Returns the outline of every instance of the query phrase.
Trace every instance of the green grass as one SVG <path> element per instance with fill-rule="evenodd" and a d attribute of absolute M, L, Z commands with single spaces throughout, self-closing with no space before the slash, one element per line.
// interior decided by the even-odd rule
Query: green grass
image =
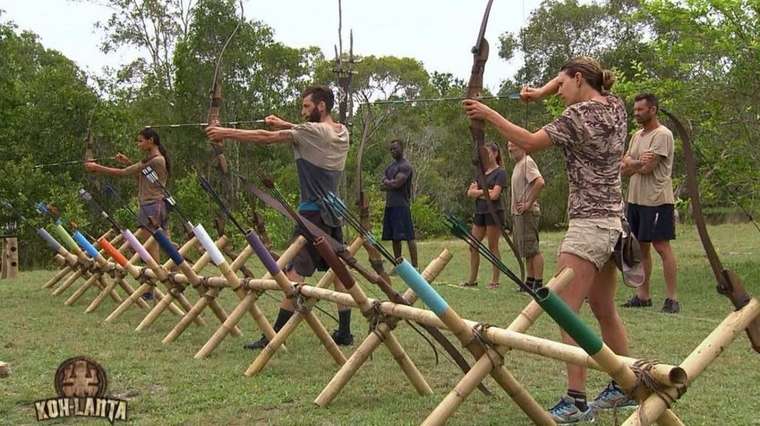
<path fill-rule="evenodd" d="M 53 271 L 23 272 L 16 281 L 0 281 L 0 360 L 12 364 L 12 376 L 0 381 L 0 424 L 36 424 L 32 401 L 54 396 L 53 375 L 59 363 L 71 356 L 88 355 L 107 368 L 110 394 L 129 395 L 129 421 L 140 424 L 419 424 L 458 381 L 462 374 L 446 359 L 435 365 L 433 354 L 420 337 L 403 324 L 397 331 L 398 337 L 435 392 L 429 397 L 418 396 L 382 346 L 326 410 L 315 407 L 312 402 L 338 369 L 304 324 L 288 341 L 288 351 L 277 354 L 259 377 L 247 378 L 241 375 L 253 359 L 253 353 L 240 349 L 245 339 L 259 337 L 249 316 L 242 322 L 245 338 L 228 337 L 209 359 L 200 361 L 191 358 L 213 332 L 214 318 L 207 313 L 208 328 L 192 327 L 170 346 L 160 344 L 177 319 L 165 313 L 150 329 L 142 333 L 133 332 L 144 313 L 132 309 L 112 325 L 101 322 L 115 306 L 110 299 L 91 315 L 82 312 L 95 293 L 88 294 L 73 307 L 63 307 L 64 296 L 54 297 L 40 288 Z M 662 276 L 657 257 L 653 283 L 655 308 L 621 311 L 630 336 L 632 355 L 676 364 L 681 360 L 731 311 L 728 300 L 716 294 L 713 278 L 693 228 L 683 226 L 674 244 L 679 263 L 681 314 L 673 316 L 657 313 L 663 298 Z M 687 425 L 759 425 L 760 355 L 751 351 L 743 333 L 693 385 L 674 409 Z M 438 290 L 464 318 L 505 326 L 529 300 L 504 281 L 501 290 L 461 289 L 454 286 L 465 278 L 467 261 L 465 245 L 457 240 L 420 243 L 421 261 L 426 262 L 447 246 L 455 256 L 436 283 Z M 749 225 L 726 225 L 709 228 L 724 262 L 742 276 L 750 292 L 758 294 L 760 235 Z M 565 389 L 564 365 L 524 353 L 510 352 L 505 364 L 543 406 L 551 406 Z M 530 423 L 493 381 L 488 379 L 493 398 L 474 393 L 461 407 L 449 424 L 526 424 Z M 554 269 L 554 257 L 561 233 L 542 234 L 548 274 Z M 530 331 L 539 336 L 557 339 L 557 327 L 544 315 Z M 591 371 L 588 390 L 591 398 L 608 381 L 603 373 Z M 353 320 L 353 332 L 359 339 L 366 334 L 366 323 L 356 311 Z M 265 296 L 259 302 L 270 319 L 275 315 L 277 301 Z M 230 312 L 236 300 L 228 291 L 220 302 Z M 335 327 L 333 320 L 318 311 L 318 315 L 329 329 Z M 632 291 L 620 287 L 617 298 L 621 303 Z M 613 416 L 604 414 L 596 424 L 613 424 Z M 481 267 L 481 283 L 488 282 L 489 270 Z M 363 285 L 369 296 L 377 296 L 378 291 Z M 248 263 L 259 273 L 263 269 L 252 261 Z M 83 422 L 80 418 L 50 424 Z M 322 303 L 323 308 L 333 313 L 335 307 Z M 593 324 L 587 308 L 582 316 Z"/>

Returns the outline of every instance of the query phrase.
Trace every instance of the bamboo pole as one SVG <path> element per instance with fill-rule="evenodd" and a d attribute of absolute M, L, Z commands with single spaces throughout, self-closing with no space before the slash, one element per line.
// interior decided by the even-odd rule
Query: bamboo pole
<path fill-rule="evenodd" d="M 197 304 L 203 301 L 205 306 L 211 304 L 212 310 L 222 323 L 226 318 L 226 313 L 213 298 L 210 300 L 201 285 L 201 279 L 195 271 L 201 271 L 209 262 L 211 257 L 209 253 L 205 252 L 193 267 L 184 259 L 176 266 L 183 272 L 186 279 L 197 291 L 199 295 L 199 300 L 190 309 L 186 309 L 187 313 L 180 320 L 181 323 L 185 317 L 191 316 L 187 321 L 187 325 L 199 317 L 200 311 L 195 312 L 191 315 Z M 154 307 L 138 325 L 135 330 L 139 332 L 153 324 L 158 317 L 172 301 L 183 296 L 183 292 L 186 286 L 182 283 L 177 282 L 174 278 L 179 274 L 166 275 L 171 276 L 172 288 L 167 295 L 167 300 L 163 300 Z M 228 243 L 227 237 L 224 235 L 215 242 L 211 242 L 213 247 L 222 246 Z M 240 335 L 240 329 L 235 332 Z"/>
<path fill-rule="evenodd" d="M 230 314 L 227 319 L 216 331 L 201 349 L 195 354 L 194 358 L 199 359 L 207 357 L 221 342 L 227 335 L 232 328 L 238 324 L 246 312 L 250 313 L 268 340 L 274 339 L 275 333 L 271 326 L 255 303 L 258 298 L 260 293 L 258 291 L 246 290 L 246 294 L 236 307 Z M 285 267 L 306 244 L 305 238 L 299 236 L 277 260 L 277 265 L 281 268 Z M 249 245 L 243 251 L 253 253 Z M 272 276 L 267 272 L 263 278 L 266 279 Z M 238 269 L 234 262 L 233 262 L 232 269 Z"/>
<path fill-rule="evenodd" d="M 4 362 L 0 361 L 0 378 L 5 378 L 9 377 L 11 372 L 9 363 Z"/>
<path fill-rule="evenodd" d="M 760 302 L 754 298 L 741 309 L 730 313 L 687 357 L 679 366 L 685 370 L 688 377 L 688 383 L 692 383 L 725 349 L 748 325 L 760 315 Z M 636 411 L 622 424 L 626 426 L 647 425 L 662 421 L 661 414 L 668 408 L 666 402 L 659 396 L 653 394 L 640 404 Z M 672 400 L 677 400 L 680 396 L 676 388 L 670 387 L 665 391 Z"/>
<path fill-rule="evenodd" d="M 390 332 L 394 326 L 384 322 L 377 326 L 375 330 L 368 335 L 352 354 L 347 361 L 333 377 L 314 401 L 316 405 L 323 407 L 327 406 L 345 386 L 379 346 L 383 343 L 391 349 L 397 342 L 396 338 Z M 419 394 L 424 395 L 432 394 L 432 390 L 422 377 L 418 378 L 414 377 L 419 372 L 416 368 L 407 369 L 407 356 L 400 347 L 401 351 L 393 351 L 396 360 L 407 375 Z M 445 248 L 442 253 L 429 264 L 422 273 L 423 277 L 429 282 L 433 281 L 453 256 Z M 403 296 L 405 300 L 409 301 L 410 305 L 414 303 L 416 296 L 412 289 L 408 289 Z"/>
<path fill-rule="evenodd" d="M 501 362 L 495 364 L 494 360 L 501 361 L 503 356 L 509 348 L 505 346 L 498 346 L 494 347 L 495 356 L 480 356 L 472 367 L 428 417 L 432 424 L 439 424 L 445 422 L 449 418 L 480 383 L 495 369 L 500 367 Z M 520 321 L 513 322 L 512 328 L 519 328 L 522 333 L 532 324 L 541 312 L 540 306 L 533 300 L 517 317 Z M 572 270 L 566 268 L 557 276 L 553 277 L 547 285 L 554 289 L 565 287 L 573 278 Z"/>
<path fill-rule="evenodd" d="M 601 371 L 601 366 L 582 349 L 576 346 L 537 337 L 497 327 L 489 327 L 483 332 L 488 341 L 499 346 L 504 346 L 536 355 L 591 368 Z M 382 302 L 370 299 L 372 303 L 379 302 L 379 310 L 386 315 L 423 324 L 441 329 L 447 329 L 446 325 L 432 311 L 385 301 Z M 306 297 L 332 302 L 353 307 L 358 307 L 349 295 L 327 289 L 310 286 L 301 286 L 300 291 Z M 653 371 L 655 375 L 665 381 L 671 380 L 673 384 L 683 383 L 686 377 L 684 371 L 676 366 L 665 364 L 658 364 Z M 279 290 L 278 285 L 272 280 L 248 280 L 245 284 L 253 289 L 266 290 Z M 640 359 L 629 357 L 619 356 L 629 366 L 633 366 Z M 465 319 L 465 323 L 471 327 L 475 327 L 478 323 L 474 321 Z"/>
<path fill-rule="evenodd" d="M 55 286 L 62 279 L 67 275 L 72 272 L 72 268 L 68 264 L 64 264 L 62 268 L 50 279 L 43 285 L 43 289 L 49 289 Z"/>
<path fill-rule="evenodd" d="M 201 313 L 208 305 L 223 325 L 227 321 L 228 315 L 215 299 L 223 288 L 206 288 L 203 292 L 198 285 L 200 280 L 196 273 L 201 270 L 194 268 L 190 269 L 186 268 L 182 270 L 199 292 L 200 298 L 188 312 L 163 339 L 162 343 L 167 344 L 173 341 L 182 334 L 189 324 L 189 321 Z M 220 270 L 228 285 L 235 289 L 239 288 L 239 279 L 225 259 L 219 248 L 224 246 L 214 245 L 202 225 L 198 225 L 193 231 L 206 252 L 204 255 Z M 245 250 L 237 256 L 238 268 L 243 265 L 250 253 Z M 232 335 L 239 336 L 243 333 L 235 326 L 231 330 Z"/>
<path fill-rule="evenodd" d="M 268 344 L 259 354 L 245 372 L 244 375 L 250 377 L 256 374 L 262 370 L 280 346 L 284 343 L 286 339 L 295 329 L 308 314 L 304 314 L 316 304 L 316 300 L 307 300 L 304 311 L 296 311 L 282 328 Z M 325 287 L 335 279 L 335 274 L 332 270 L 328 270 L 317 284 L 317 287 Z M 361 247 L 364 241 L 360 238 L 356 238 L 351 244 L 348 249 L 349 253 L 353 256 Z M 345 364 L 345 356 L 340 362 L 340 357 L 336 357 L 335 350 L 328 350 L 339 365 Z M 334 345 L 332 338 L 328 335 L 329 340 Z M 354 300 L 347 294 L 349 300 Z M 282 288 L 282 283 L 277 284 Z M 338 350 L 341 356 L 343 354 Z"/>
<path fill-rule="evenodd" d="M 115 321 L 122 314 L 134 303 L 139 299 L 141 301 L 141 295 L 149 289 L 153 288 L 158 299 L 163 299 L 163 293 L 156 286 L 155 280 L 163 281 L 168 279 L 167 270 L 173 266 L 174 262 L 170 259 L 161 266 L 148 254 L 146 248 L 156 243 L 152 236 L 146 240 L 145 244 L 141 244 L 137 241 L 137 246 L 133 247 L 143 261 L 148 265 L 148 269 L 143 268 L 133 277 L 138 278 L 142 273 L 146 279 L 138 288 L 133 295 L 129 297 L 110 314 L 104 321 L 108 323 Z M 179 248 L 179 253 L 183 255 L 193 248 L 196 240 L 192 238 Z M 180 307 L 175 304 L 171 304 L 169 309 L 178 316 L 182 316 L 186 313 Z M 136 241 L 136 237 L 132 234 L 130 238 Z M 200 321 L 195 324 L 204 325 Z"/>

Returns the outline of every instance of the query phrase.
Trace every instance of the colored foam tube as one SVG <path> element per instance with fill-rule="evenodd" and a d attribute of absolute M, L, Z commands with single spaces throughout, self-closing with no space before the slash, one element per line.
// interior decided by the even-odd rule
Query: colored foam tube
<path fill-rule="evenodd" d="M 152 257 L 145 248 L 139 241 L 135 235 L 130 231 L 130 230 L 126 229 L 122 231 L 122 235 L 132 249 L 136 252 L 143 262 L 148 263 L 153 260 Z"/>
<path fill-rule="evenodd" d="M 64 250 L 63 246 L 50 235 L 46 230 L 42 228 L 38 228 L 36 231 L 39 236 L 43 239 L 51 250 L 57 253 L 59 253 Z"/>
<path fill-rule="evenodd" d="M 51 233 L 56 236 L 59 241 L 71 252 L 79 252 L 79 247 L 68 232 L 59 224 L 55 224 L 50 227 Z"/>
<path fill-rule="evenodd" d="M 193 228 L 192 227 L 192 231 L 211 259 L 211 260 L 217 267 L 225 261 L 223 254 L 221 252 L 202 225 L 203 224 L 199 224 Z"/>
<path fill-rule="evenodd" d="M 153 232 L 154 239 L 155 239 L 161 248 L 170 258 L 174 263 L 178 266 L 184 262 L 184 258 L 178 251 L 163 230 L 159 229 Z"/>
<path fill-rule="evenodd" d="M 87 238 L 78 231 L 73 232 L 73 238 L 84 250 L 88 255 L 94 259 L 98 257 L 99 253 L 97 249 L 87 240 Z"/>
<path fill-rule="evenodd" d="M 603 343 L 600 337 L 578 317 L 562 299 L 550 290 L 544 287 L 536 291 L 536 301 L 547 314 L 551 316 L 558 325 L 574 339 L 581 348 L 592 356 L 598 353 L 603 348 Z"/>
<path fill-rule="evenodd" d="M 449 307 L 447 303 L 413 266 L 404 259 L 402 262 L 396 266 L 395 271 L 402 279 L 433 312 L 440 317 Z"/>
<path fill-rule="evenodd" d="M 117 263 L 121 266 L 125 268 L 128 263 L 128 259 L 120 252 L 105 238 L 101 237 L 98 241 L 98 245 L 103 249 L 108 256 L 109 256 Z"/>
<path fill-rule="evenodd" d="M 277 275 L 280 271 L 280 269 L 275 261 L 255 232 L 249 231 L 245 236 L 248 243 L 262 262 L 269 273 L 273 276 Z"/>

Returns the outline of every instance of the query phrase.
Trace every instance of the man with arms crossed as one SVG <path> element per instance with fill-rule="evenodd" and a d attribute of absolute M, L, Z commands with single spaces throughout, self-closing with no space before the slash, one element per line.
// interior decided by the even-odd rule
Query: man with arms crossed
<path fill-rule="evenodd" d="M 623 160 L 621 171 L 624 176 L 630 176 L 628 199 L 627 218 L 633 232 L 640 244 L 645 274 L 645 281 L 636 291 L 635 295 L 621 306 L 626 307 L 645 307 L 652 306 L 650 291 L 650 279 L 652 270 L 651 247 L 653 245 L 662 260 L 666 292 L 666 298 L 661 311 L 665 313 L 677 313 L 681 310 L 677 297 L 677 270 L 676 259 L 669 241 L 675 238 L 674 198 L 671 178 L 674 154 L 674 140 L 670 130 L 660 124 L 657 118 L 658 106 L 657 98 L 651 94 L 641 94 L 635 97 L 634 110 L 634 117 L 642 128 L 633 135 L 628 151 Z"/>
<path fill-rule="evenodd" d="M 394 160 L 385 170 L 381 185 L 381 189 L 386 192 L 386 203 L 384 214 L 382 239 L 386 241 L 391 240 L 393 245 L 394 256 L 398 258 L 402 256 L 402 241 L 407 241 L 412 266 L 417 267 L 417 250 L 413 224 L 410 207 L 412 191 L 413 168 L 409 162 L 404 156 L 404 148 L 402 140 L 392 140 L 390 146 L 390 152 Z"/>

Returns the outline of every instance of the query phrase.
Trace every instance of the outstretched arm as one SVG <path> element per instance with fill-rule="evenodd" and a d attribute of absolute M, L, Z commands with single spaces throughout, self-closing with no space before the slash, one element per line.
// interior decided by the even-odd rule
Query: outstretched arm
<path fill-rule="evenodd" d="M 479 119 L 487 121 L 496 127 L 500 134 L 529 153 L 545 149 L 552 145 L 551 141 L 547 133 L 542 129 L 532 133 L 525 129 L 514 124 L 486 105 L 478 101 L 467 99 L 463 103 L 465 111 L 469 118 L 474 119 Z"/>
<path fill-rule="evenodd" d="M 98 174 L 102 174 L 112 176 L 128 176 L 133 174 L 131 167 L 119 168 L 110 167 L 104 166 L 99 164 L 94 161 L 87 161 L 84 163 L 84 167 L 87 172 Z M 124 163 L 124 161 L 127 157 L 120 153 L 116 157 L 117 161 Z"/>
<path fill-rule="evenodd" d="M 260 145 L 266 145 L 282 143 L 289 143 L 293 142 L 292 133 L 288 130 L 278 130 L 272 131 L 256 129 L 256 130 L 239 129 L 219 127 L 209 127 L 205 129 L 209 139 L 214 140 L 232 139 L 243 142 L 251 142 Z"/>

